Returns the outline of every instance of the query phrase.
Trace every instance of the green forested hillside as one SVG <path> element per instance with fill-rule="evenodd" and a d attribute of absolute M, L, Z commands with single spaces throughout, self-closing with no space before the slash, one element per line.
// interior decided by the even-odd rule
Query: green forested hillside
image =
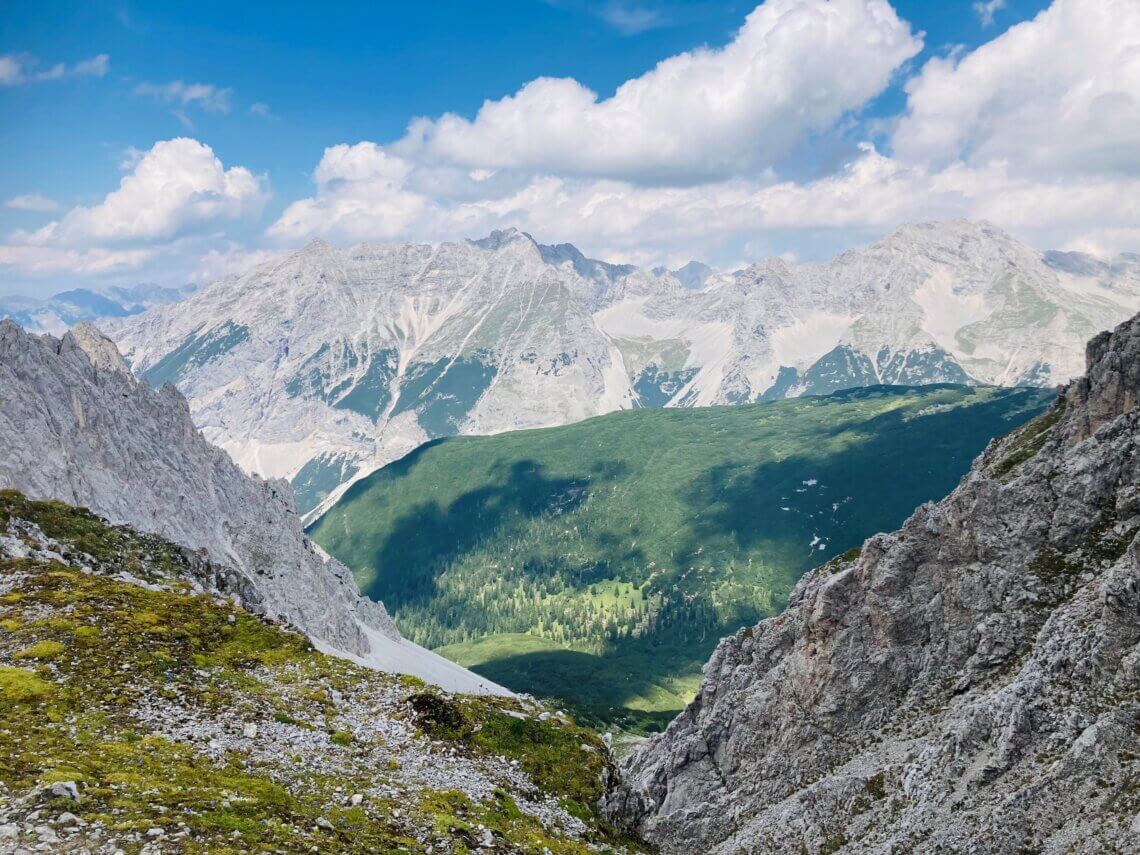
<path fill-rule="evenodd" d="M 749 406 L 624 411 L 560 428 L 441 440 L 424 446 L 358 483 L 309 531 L 316 541 L 352 569 L 366 594 L 385 602 L 405 634 L 512 688 L 567 700 L 604 718 L 676 711 L 695 689 L 701 665 L 720 636 L 781 609 L 793 583 L 808 569 L 856 546 L 876 531 L 895 529 L 919 503 L 948 493 L 988 441 L 1038 413 L 1053 395 L 1041 390 L 945 387 L 877 387 Z"/>

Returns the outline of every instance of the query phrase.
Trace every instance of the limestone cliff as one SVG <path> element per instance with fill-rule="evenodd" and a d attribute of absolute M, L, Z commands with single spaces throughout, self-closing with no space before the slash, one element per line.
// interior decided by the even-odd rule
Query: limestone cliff
<path fill-rule="evenodd" d="M 112 522 L 155 533 L 200 554 L 205 583 L 238 598 L 245 607 L 296 626 L 325 648 L 357 657 L 375 667 L 412 673 L 451 689 L 463 691 L 503 691 L 498 687 L 402 639 L 382 605 L 361 597 L 348 569 L 319 552 L 304 535 L 288 483 L 247 476 L 218 448 L 207 442 L 194 426 L 185 399 L 170 383 L 157 390 L 131 376 L 114 344 L 91 325 L 81 324 L 60 339 L 29 334 L 11 321 L 0 321 L 0 487 L 16 488 L 31 498 L 51 498 L 87 507 Z"/>
<path fill-rule="evenodd" d="M 1140 608 L 1140 461 L 1134 452 L 1140 427 L 1140 321 L 1138 316 L 1088 344 L 1086 377 L 1069 384 L 1050 411 L 987 449 L 950 497 L 920 507 L 898 532 L 871 537 L 860 550 L 812 571 L 797 585 L 785 613 L 724 639 L 708 663 L 700 694 L 663 734 L 643 745 L 624 765 L 624 782 L 608 801 L 609 814 L 670 852 L 1135 852 L 1140 842 Z"/>

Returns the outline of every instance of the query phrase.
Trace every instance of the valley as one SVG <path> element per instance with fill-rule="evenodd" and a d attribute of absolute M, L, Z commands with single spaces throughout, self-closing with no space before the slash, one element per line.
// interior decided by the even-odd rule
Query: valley
<path fill-rule="evenodd" d="M 694 695 L 702 664 L 720 637 L 782 610 L 791 587 L 805 571 L 859 545 L 867 536 L 899 525 L 921 502 L 941 496 L 955 484 L 987 442 L 1038 413 L 1053 396 L 1045 390 L 933 386 L 860 388 L 827 396 L 732 407 L 624 411 L 559 428 L 433 441 L 354 485 L 308 533 L 353 572 L 364 594 L 384 602 L 406 636 L 509 688 L 569 703 L 593 719 L 639 729 L 658 729 Z"/>

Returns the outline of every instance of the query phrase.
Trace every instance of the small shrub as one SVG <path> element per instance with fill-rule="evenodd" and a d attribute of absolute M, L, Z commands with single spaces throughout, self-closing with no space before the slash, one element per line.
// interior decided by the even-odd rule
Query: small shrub
<path fill-rule="evenodd" d="M 402 685 L 407 688 L 421 689 L 421 690 L 426 688 L 426 683 L 421 679 L 413 675 L 402 674 L 398 676 Z"/>
<path fill-rule="evenodd" d="M 97 627 L 91 626 L 81 626 L 76 629 L 74 633 L 75 640 L 85 645 L 95 645 L 99 640 L 102 633 Z"/>
<path fill-rule="evenodd" d="M 472 726 L 460 707 L 450 699 L 431 691 L 420 691 L 410 696 L 408 700 L 413 708 L 417 725 L 427 734 L 434 738 L 452 740 L 461 739 L 471 731 Z"/>
<path fill-rule="evenodd" d="M 846 837 L 842 832 L 828 838 L 822 845 L 820 849 L 820 855 L 830 855 L 837 852 L 845 846 L 848 842 Z"/>
<path fill-rule="evenodd" d="M 885 797 L 885 773 L 881 771 L 867 780 L 865 787 L 867 791 L 875 800 L 879 800 Z"/>

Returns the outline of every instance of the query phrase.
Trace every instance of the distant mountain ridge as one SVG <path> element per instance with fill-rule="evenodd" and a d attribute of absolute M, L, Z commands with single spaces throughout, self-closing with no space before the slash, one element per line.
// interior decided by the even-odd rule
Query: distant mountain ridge
<path fill-rule="evenodd" d="M 115 286 L 100 290 L 76 289 L 62 291 L 46 299 L 41 299 L 19 296 L 0 297 L 0 319 L 10 319 L 31 332 L 61 335 L 74 325 L 86 321 L 101 321 L 108 318 L 118 318 L 140 313 L 156 306 L 183 300 L 194 292 L 194 285 L 186 285 L 179 288 L 164 287 L 151 284 L 141 284 L 129 287 Z"/>
<path fill-rule="evenodd" d="M 1080 374 L 1083 341 L 1140 309 L 1140 260 L 1127 255 L 1110 264 L 1077 253 L 1038 253 L 987 223 L 951 222 L 903 226 L 870 247 L 844 253 L 826 264 L 795 264 L 773 258 L 735 272 L 712 275 L 691 264 L 675 273 L 591 260 L 569 244 L 548 247 L 513 229 L 460 243 L 367 245 L 340 250 L 316 240 L 302 250 L 205 287 L 187 300 L 105 323 L 137 374 L 157 384 L 173 380 L 187 396 L 197 425 L 247 470 L 292 481 L 302 513 L 329 507 L 347 484 L 432 438 L 563 424 L 622 408 L 730 404 L 828 392 L 871 384 L 969 383 L 1050 385 Z"/>

